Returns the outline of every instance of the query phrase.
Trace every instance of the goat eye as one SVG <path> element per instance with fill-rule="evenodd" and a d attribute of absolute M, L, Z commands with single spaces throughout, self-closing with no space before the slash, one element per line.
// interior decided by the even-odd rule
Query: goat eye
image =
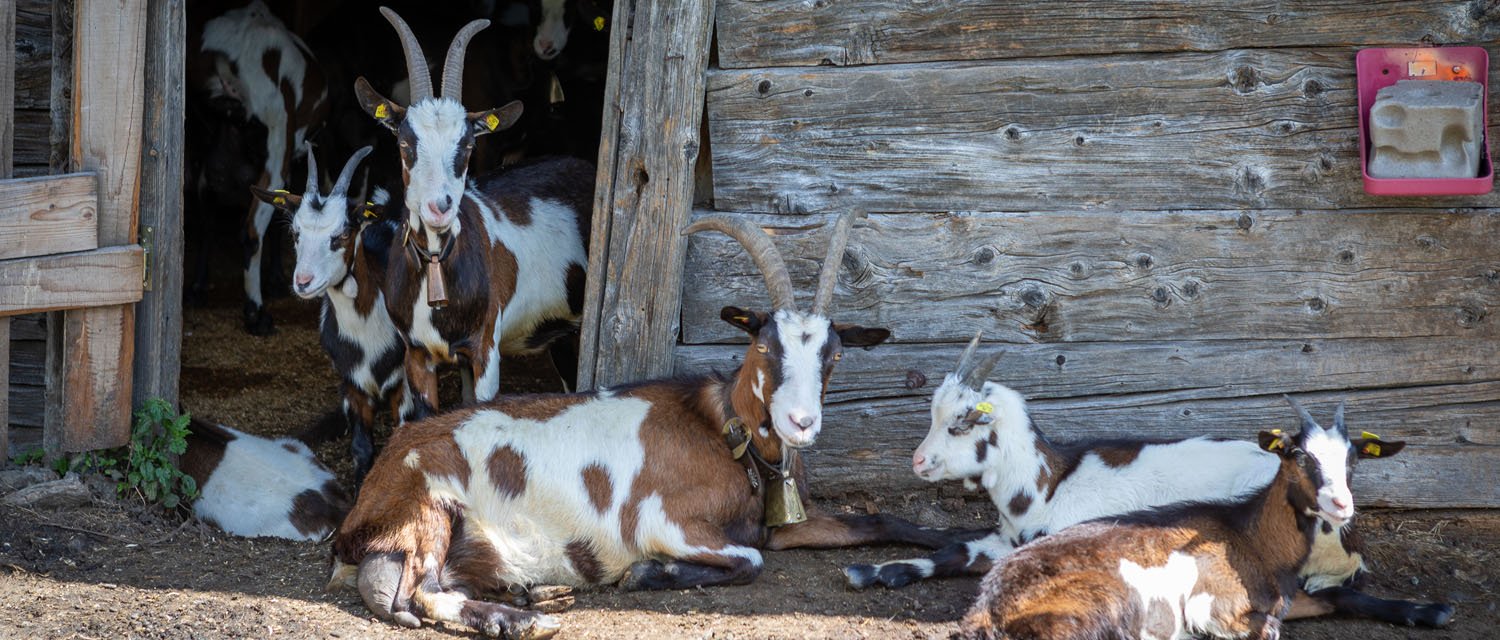
<path fill-rule="evenodd" d="M 966 434 L 972 430 L 973 424 L 960 422 L 948 429 L 949 434 L 957 436 Z"/>
<path fill-rule="evenodd" d="M 755 348 L 757 352 L 762 353 L 768 353 L 768 346 L 763 343 L 756 343 Z"/>
<path fill-rule="evenodd" d="M 833 358 L 836 362 L 842 359 L 842 354 L 841 352 L 837 352 L 833 354 Z"/>

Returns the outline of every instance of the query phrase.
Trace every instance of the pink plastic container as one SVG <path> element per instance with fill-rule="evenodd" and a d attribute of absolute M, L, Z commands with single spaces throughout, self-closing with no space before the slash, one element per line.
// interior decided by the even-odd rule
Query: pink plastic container
<path fill-rule="evenodd" d="M 1358 51 L 1356 61 L 1359 115 L 1360 157 L 1365 192 L 1376 195 L 1405 196 L 1480 195 L 1491 192 L 1494 178 L 1487 138 L 1488 56 L 1486 50 L 1480 47 L 1444 47 L 1440 48 L 1369 48 Z M 1374 178 L 1368 172 L 1368 158 L 1370 151 L 1368 124 L 1369 113 L 1379 90 L 1404 79 L 1441 80 L 1467 80 L 1479 82 L 1483 88 L 1486 139 L 1482 141 L 1483 155 L 1480 162 L 1479 178 L 1415 179 Z"/>

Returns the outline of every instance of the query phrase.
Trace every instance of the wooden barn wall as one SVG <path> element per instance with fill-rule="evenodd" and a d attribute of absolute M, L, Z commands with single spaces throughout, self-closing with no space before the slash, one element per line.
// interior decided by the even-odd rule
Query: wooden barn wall
<path fill-rule="evenodd" d="M 1320 417 L 1347 398 L 1349 426 L 1412 443 L 1400 457 L 1359 466 L 1358 491 L 1370 504 L 1425 507 L 1500 506 L 1500 220 L 1500 196 L 1394 199 L 1364 195 L 1358 165 L 1354 53 L 1359 47 L 1491 43 L 1500 35 L 1500 8 L 1477 2 L 1376 3 L 1303 1 L 1106 2 L 834 0 L 719 0 L 717 65 L 708 71 L 707 108 L 713 210 L 741 214 L 777 231 L 799 291 L 809 291 L 823 249 L 822 225 L 850 206 L 873 212 L 854 229 L 832 311 L 835 319 L 890 327 L 892 344 L 848 354 L 833 377 L 823 435 L 810 458 L 820 490 L 917 486 L 908 460 L 928 428 L 927 399 L 976 329 L 1006 353 L 993 377 L 1027 394 L 1039 426 L 1060 440 L 1092 436 L 1249 436 L 1257 430 L 1296 424 L 1280 394 L 1297 394 Z M 677 370 L 731 369 L 744 348 L 740 333 L 717 319 L 721 305 L 765 304 L 764 286 L 748 259 L 723 235 L 698 235 L 689 240 Z M 1490 123 L 1500 122 L 1500 100 L 1492 100 Z"/>

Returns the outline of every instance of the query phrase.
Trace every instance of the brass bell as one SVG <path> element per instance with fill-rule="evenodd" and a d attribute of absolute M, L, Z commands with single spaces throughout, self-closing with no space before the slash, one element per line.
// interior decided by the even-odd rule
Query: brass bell
<path fill-rule="evenodd" d="M 790 461 L 794 453 L 787 450 L 783 456 L 779 481 L 774 479 L 768 483 L 766 496 L 764 525 L 768 527 L 777 527 L 800 523 L 806 521 L 807 517 L 795 479 L 792 475 Z"/>

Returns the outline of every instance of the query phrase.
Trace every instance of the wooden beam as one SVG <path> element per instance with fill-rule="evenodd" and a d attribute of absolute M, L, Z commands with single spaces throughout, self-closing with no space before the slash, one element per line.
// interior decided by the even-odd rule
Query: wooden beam
<path fill-rule="evenodd" d="M 1477 197 L 1389 198 L 1364 194 L 1360 179 L 1353 49 L 1332 47 L 1204 53 L 1073 57 L 984 62 L 710 71 L 708 93 L 715 205 L 722 210 L 797 213 L 861 206 L 871 211 L 1175 209 L 1416 207 L 1500 207 L 1500 191 Z M 1491 123 L 1500 123 L 1500 100 L 1491 105 Z"/>
<path fill-rule="evenodd" d="M 0 181 L 0 260 L 90 250 L 98 247 L 97 193 L 99 184 L 93 174 L 70 175 Z"/>
<path fill-rule="evenodd" d="M 13 175 L 13 168 L 16 61 L 16 37 L 15 2 L 5 2 L 0 8 L 0 180 L 7 179 Z M 0 468 L 7 466 L 10 458 L 9 439 L 9 365 L 11 356 L 10 341 L 10 318 L 0 317 Z M 0 257 L 4 257 L 6 247 L 16 239 L 5 237 L 3 230 L 9 217 L 0 211 Z M 6 202 L 4 195 L 0 195 L 0 207 Z M 0 183 L 0 192 L 2 192 L 7 181 Z"/>
<path fill-rule="evenodd" d="M 982 328 L 989 340 L 1017 343 L 1227 339 L 1397 337 L 1436 336 L 1500 339 L 1500 273 L 1493 264 L 1493 238 L 1500 237 L 1500 218 L 1486 212 L 1385 209 L 1366 211 L 1245 211 L 874 214 L 854 227 L 832 306 L 834 319 L 890 328 L 896 342 L 964 342 Z M 686 343 L 741 342 L 742 333 L 717 319 L 722 305 L 765 305 L 763 279 L 733 240 L 706 233 L 691 239 L 683 287 L 683 335 Z M 823 215 L 749 215 L 748 219 L 774 230 L 797 290 L 808 291 L 815 279 L 823 253 L 822 226 L 833 216 Z"/>
<path fill-rule="evenodd" d="M 1187 5 L 1177 0 L 1075 0 L 1064 3 L 1034 0 L 962 0 L 916 3 L 905 0 L 841 0 L 837 2 L 808 2 L 804 0 L 720 0 L 718 11 L 719 62 L 725 68 L 873 64 L 1175 51 L 1214 51 L 1226 49 L 1319 46 L 1411 46 L 1417 42 L 1443 44 L 1495 41 L 1500 35 L 1492 11 L 1467 0 L 1428 0 L 1421 2 L 1367 2 L 1199 0 Z"/>
<path fill-rule="evenodd" d="M 143 251 L 139 245 L 127 245 L 82 252 L 0 261 L 0 317 L 36 312 L 122 305 L 139 301 L 142 293 Z"/>
<path fill-rule="evenodd" d="M 691 208 L 703 102 L 704 72 L 708 62 L 714 0 L 687 0 L 683 2 L 615 3 L 609 71 L 590 248 L 589 278 L 583 320 L 579 388 L 584 389 L 670 373 L 671 347 L 676 340 L 680 298 L 679 287 L 661 285 L 680 281 L 684 241 L 679 234 Z"/>
<path fill-rule="evenodd" d="M 132 244 L 137 241 L 137 214 L 145 83 L 146 0 L 78 0 L 73 16 L 72 107 L 69 165 L 75 170 L 92 170 L 99 174 L 99 240 L 102 247 Z M 49 451 L 78 451 L 122 445 L 128 441 L 131 413 L 135 315 L 133 305 L 81 309 L 60 314 L 61 322 L 49 322 L 49 399 L 44 441 Z"/>
<path fill-rule="evenodd" d="M 146 87 L 145 124 L 141 173 L 140 222 L 143 232 L 142 242 L 149 248 L 147 290 L 137 308 L 138 320 L 136 325 L 133 404 L 138 407 L 151 398 L 160 398 L 175 406 L 177 402 L 181 355 L 183 263 L 183 167 L 185 95 L 184 62 L 186 35 L 184 0 L 148 0 L 148 44 L 145 78 Z"/>

